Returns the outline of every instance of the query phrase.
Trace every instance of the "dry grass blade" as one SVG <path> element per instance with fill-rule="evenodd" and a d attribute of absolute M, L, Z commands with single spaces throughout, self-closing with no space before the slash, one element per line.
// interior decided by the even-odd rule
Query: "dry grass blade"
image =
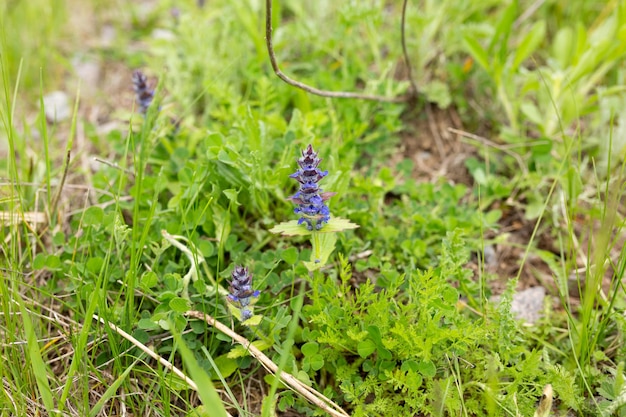
<path fill-rule="evenodd" d="M 193 389 L 197 391 L 198 388 L 194 381 L 189 378 L 185 374 L 172 364 L 159 355 L 151 349 L 143 344 L 126 332 L 114 324 L 106 321 L 94 313 L 93 318 L 103 324 L 108 325 L 111 329 L 132 343 L 132 344 L 140 349 L 149 356 L 157 361 L 166 368 L 168 369 L 184 381 Z M 232 417 L 231 415 L 227 413 L 227 417 Z"/>
<path fill-rule="evenodd" d="M 349 417 L 349 415 L 338 405 L 314 389 L 305 385 L 292 375 L 282 370 L 278 375 L 283 382 L 291 388 L 302 395 L 313 404 L 317 406 L 329 414 L 336 417 Z M 199 311 L 188 311 L 185 315 L 203 320 L 223 333 L 230 337 L 249 351 L 251 355 L 255 358 L 269 371 L 276 375 L 278 371 L 278 367 L 273 361 L 257 348 L 248 340 L 233 331 L 212 317 Z"/>
<path fill-rule="evenodd" d="M 553 393 L 552 386 L 549 384 L 544 387 L 543 394 L 538 407 L 533 417 L 547 417 L 551 410 L 553 398 Z"/>
<path fill-rule="evenodd" d="M 9 225 L 16 224 L 21 221 L 31 224 L 41 224 L 46 223 L 47 219 L 45 212 L 35 212 L 33 211 L 20 213 L 5 211 L 0 211 L 0 222 L 4 225 Z"/>
<path fill-rule="evenodd" d="M 149 356 L 156 360 L 188 384 L 192 389 L 197 390 L 197 385 L 181 371 L 172 364 L 159 355 L 151 349 L 114 324 L 106 321 L 94 313 L 93 318 L 101 323 L 109 326 L 114 331 L 129 341 Z"/>

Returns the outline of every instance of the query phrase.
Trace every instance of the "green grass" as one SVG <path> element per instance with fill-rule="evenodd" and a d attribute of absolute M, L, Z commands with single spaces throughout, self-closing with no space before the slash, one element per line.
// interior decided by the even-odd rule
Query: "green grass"
<path fill-rule="evenodd" d="M 408 4 L 406 36 L 419 96 L 412 102 L 390 103 L 317 97 L 285 84 L 272 73 L 265 44 L 264 2 L 215 0 L 200 8 L 196 2 L 153 1 L 140 4 L 62 1 L 55 9 L 39 0 L 0 5 L 2 95 L 0 105 L 1 310 L 0 415 L 148 415 L 171 416 L 246 415 L 323 415 L 331 400 L 351 416 L 533 416 L 543 392 L 553 393 L 552 409 L 535 415 L 626 416 L 626 312 L 624 211 L 626 6 L 621 2 L 442 1 Z M 274 46 L 281 69 L 293 78 L 320 89 L 398 96 L 408 92 L 400 39 L 401 4 L 378 1 L 303 2 L 274 1 Z M 337 193 L 329 202 L 333 218 L 346 218 L 360 227 L 335 234 L 283 236 L 269 232 L 276 225 L 293 220 L 296 160 L 310 142 L 328 173 L 320 187 Z M 233 265 L 247 265 L 260 292 L 251 321 L 241 323 L 239 310 L 226 300 Z M 532 325 L 519 322 L 511 310 L 517 289 L 539 284 L 547 289 L 542 318 Z M 133 106 L 131 74 L 137 67 L 147 72 L 157 94 L 145 118 Z M 54 124 L 44 119 L 43 98 L 56 89 L 76 98 L 71 118 Z M 472 149 L 460 146 L 445 124 L 433 124 L 440 137 L 432 137 L 433 114 L 460 119 Z M 100 66 L 96 85 L 77 85 L 74 63 L 86 59 Z M 255 349 L 220 328 L 186 314 L 191 310 L 204 312 L 252 343 Z M 415 179 L 424 158 L 440 158 L 440 171 Z M 197 392 L 171 368 L 175 366 L 196 383 Z M 439 155 L 433 143 L 439 139 L 451 155 Z M 282 371 L 294 376 L 292 382 L 274 377 Z M 262 365 L 262 354 L 278 368 Z M 305 385 L 316 400 L 306 400 Z M 500 256 L 494 265 L 489 250 Z"/>

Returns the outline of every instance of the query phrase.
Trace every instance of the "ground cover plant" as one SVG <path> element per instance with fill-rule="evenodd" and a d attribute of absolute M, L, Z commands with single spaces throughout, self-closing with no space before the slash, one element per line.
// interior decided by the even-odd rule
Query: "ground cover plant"
<path fill-rule="evenodd" d="M 0 323 L 2 346 L 0 405 L 1 415 L 312 416 L 626 416 L 626 315 L 624 207 L 626 6 L 623 2 L 503 1 L 496 0 L 423 2 L 252 0 L 105 2 L 64 0 L 54 7 L 42 0 L 0 3 L 2 98 L 0 106 L 2 156 Z M 273 31 L 266 28 L 268 4 Z"/>

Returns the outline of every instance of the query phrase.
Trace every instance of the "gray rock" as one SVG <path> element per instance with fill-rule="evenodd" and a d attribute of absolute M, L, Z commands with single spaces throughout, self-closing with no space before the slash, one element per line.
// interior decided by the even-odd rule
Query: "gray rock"
<path fill-rule="evenodd" d="M 54 91 L 43 96 L 44 111 L 47 121 L 51 123 L 56 123 L 70 118 L 72 112 L 68 95 L 64 92 L 60 91 Z"/>

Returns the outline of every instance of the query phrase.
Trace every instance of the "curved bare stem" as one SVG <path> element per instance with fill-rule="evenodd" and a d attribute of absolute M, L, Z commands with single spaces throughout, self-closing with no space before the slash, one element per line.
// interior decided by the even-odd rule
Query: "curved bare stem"
<path fill-rule="evenodd" d="M 407 73 L 411 88 L 411 92 L 413 95 L 417 95 L 418 89 L 412 75 L 412 67 L 409 56 L 406 44 L 405 30 L 406 26 L 406 11 L 408 0 L 404 0 L 403 3 L 401 17 L 401 41 L 405 62 L 406 67 L 407 65 Z"/>
<path fill-rule="evenodd" d="M 347 98 L 387 102 L 405 102 L 409 100 L 412 95 L 408 95 L 393 97 L 389 97 L 352 92 L 332 91 L 322 90 L 315 88 L 293 79 L 284 74 L 280 69 L 278 65 L 273 46 L 272 31 L 273 33 L 272 14 L 272 0 L 266 0 L 266 43 L 271 64 L 276 75 L 286 83 L 292 86 L 296 87 L 313 94 L 325 97 L 338 98 Z"/>

